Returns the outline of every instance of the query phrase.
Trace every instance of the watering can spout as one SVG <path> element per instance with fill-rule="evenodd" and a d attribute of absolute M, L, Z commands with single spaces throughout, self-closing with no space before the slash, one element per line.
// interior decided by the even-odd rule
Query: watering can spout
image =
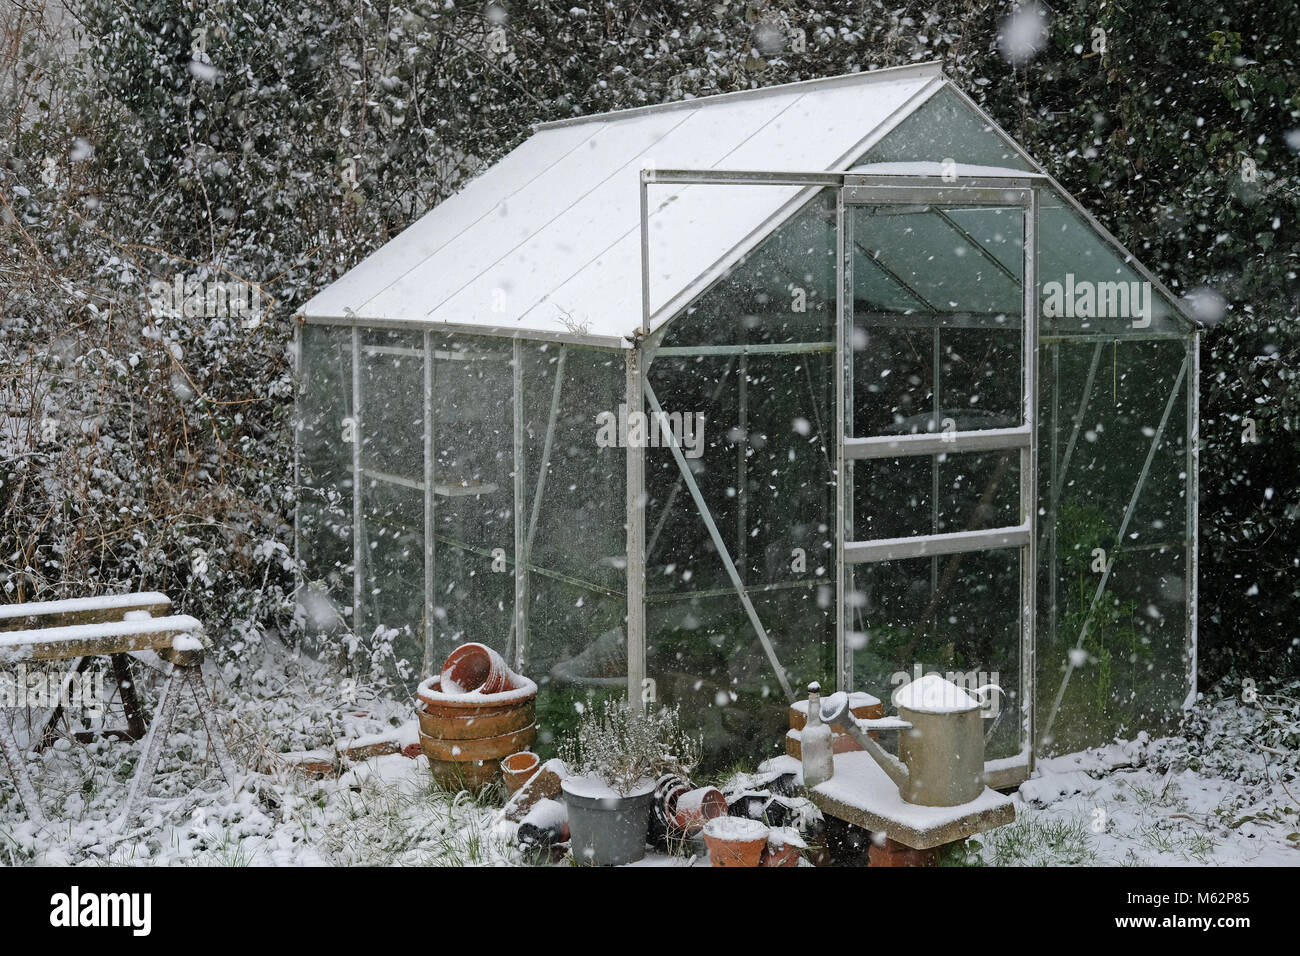
<path fill-rule="evenodd" d="M 870 719 L 861 721 L 852 713 L 847 695 L 836 695 L 836 699 L 828 702 L 832 706 L 822 708 L 822 722 L 842 726 L 876 762 L 902 792 L 906 793 L 909 786 L 909 772 L 901 761 L 878 744 L 868 733 L 868 728 L 873 727 L 880 729 L 910 729 L 912 725 L 897 718 Z"/>

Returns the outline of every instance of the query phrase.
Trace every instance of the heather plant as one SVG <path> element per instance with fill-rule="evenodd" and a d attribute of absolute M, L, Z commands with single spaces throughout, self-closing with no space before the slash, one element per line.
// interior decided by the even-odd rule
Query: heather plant
<path fill-rule="evenodd" d="M 621 795 L 628 795 L 640 782 L 669 773 L 677 773 L 687 777 L 699 763 L 702 741 L 682 730 L 678 706 L 653 708 L 643 712 L 634 711 L 625 701 L 607 700 L 583 710 L 576 731 L 560 746 L 560 755 L 569 770 L 577 775 L 599 777 Z"/>

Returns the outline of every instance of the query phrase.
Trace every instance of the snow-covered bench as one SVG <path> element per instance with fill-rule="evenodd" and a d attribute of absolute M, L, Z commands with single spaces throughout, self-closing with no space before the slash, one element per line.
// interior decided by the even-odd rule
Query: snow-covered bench
<path fill-rule="evenodd" d="M 234 766 L 218 728 L 207 711 L 208 698 L 200 672 L 206 641 L 201 623 L 191 616 L 170 614 L 171 600 L 158 591 L 68 600 L 0 605 L 0 668 L 26 662 L 78 660 L 76 671 L 83 671 L 94 656 L 111 656 L 128 728 L 101 733 L 129 740 L 145 737 L 145 753 L 138 766 L 126 800 L 122 823 L 129 823 L 140 810 L 153 779 L 172 723 L 183 683 L 188 683 L 196 697 L 199 715 L 224 778 L 233 787 L 235 780 Z M 148 650 L 172 665 L 154 721 L 148 732 L 137 701 L 127 655 Z M 0 725 L 0 748 L 31 819 L 43 823 L 43 815 L 10 720 Z M 37 749 L 48 741 L 62 712 L 59 704 L 47 724 Z M 84 739 L 94 734 L 77 734 Z"/>

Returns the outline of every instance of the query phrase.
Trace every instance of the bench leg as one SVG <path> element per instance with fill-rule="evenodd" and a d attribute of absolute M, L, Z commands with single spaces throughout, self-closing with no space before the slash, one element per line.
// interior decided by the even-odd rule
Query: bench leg
<path fill-rule="evenodd" d="M 144 752 L 129 789 L 123 815 L 118 823 L 129 826 L 137 817 L 154 778 L 163 748 L 171 729 L 180 693 L 180 684 L 182 680 L 181 668 L 173 667 L 166 681 L 158 708 L 144 742 Z"/>
<path fill-rule="evenodd" d="M 114 654 L 112 660 L 115 678 L 118 684 L 119 696 L 127 723 L 127 732 L 132 740 L 138 740 L 146 735 L 148 724 L 142 713 L 135 690 L 135 681 L 130 668 L 130 657 L 125 654 Z"/>
<path fill-rule="evenodd" d="M 19 797 L 33 823 L 39 826 L 44 825 L 45 821 L 37 793 L 28 774 L 25 757 L 14 734 L 11 721 L 5 719 L 0 725 L 0 752 L 3 756 L 8 767 Z"/>
<path fill-rule="evenodd" d="M 173 665 L 163 690 L 163 694 L 145 741 L 145 753 L 133 779 L 126 801 L 124 813 L 119 822 L 121 826 L 128 826 L 138 818 L 157 770 L 163 749 L 172 727 L 183 684 L 188 684 L 195 696 L 200 720 L 209 738 L 209 746 L 227 783 L 233 790 L 236 786 L 236 769 L 223 738 L 210 711 L 211 703 L 202 680 L 200 665 Z"/>

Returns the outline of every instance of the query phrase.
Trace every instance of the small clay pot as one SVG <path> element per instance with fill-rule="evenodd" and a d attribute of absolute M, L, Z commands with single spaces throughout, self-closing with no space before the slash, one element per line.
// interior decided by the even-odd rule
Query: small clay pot
<path fill-rule="evenodd" d="M 444 662 L 441 672 L 441 685 L 445 693 L 464 694 L 477 691 L 482 694 L 500 693 L 514 688 L 511 672 L 500 654 L 482 644 L 476 643 L 466 643 L 455 649 Z"/>
<path fill-rule="evenodd" d="M 773 827 L 769 832 L 767 845 L 763 852 L 760 867 L 773 868 L 798 867 L 801 859 L 802 851 L 808 847 L 796 829 L 788 827 Z"/>
<path fill-rule="evenodd" d="M 702 829 L 709 820 L 726 815 L 728 811 L 727 800 L 719 789 L 711 787 L 703 787 L 678 795 L 675 802 L 674 821 L 676 828 L 688 834 L 695 833 Z"/>
<path fill-rule="evenodd" d="M 651 842 L 661 843 L 676 831 L 675 806 L 678 798 L 691 789 L 689 782 L 679 774 L 669 773 L 660 777 L 657 783 L 652 804 L 650 834 Z"/>
<path fill-rule="evenodd" d="M 760 866 L 766 868 L 775 868 L 798 867 L 801 855 L 801 849 L 797 846 L 790 843 L 775 847 L 769 846 L 765 847 L 761 855 Z"/>
<path fill-rule="evenodd" d="M 508 794 L 513 795 L 529 780 L 537 773 L 540 767 L 540 761 L 538 756 L 530 751 L 521 751 L 510 755 L 502 760 L 501 765 L 504 784 Z"/>
<path fill-rule="evenodd" d="M 708 848 L 711 862 L 713 867 L 758 867 L 768 840 L 769 828 L 760 822 L 748 818 L 725 816 L 712 819 L 705 824 L 703 831 L 705 842 Z"/>

